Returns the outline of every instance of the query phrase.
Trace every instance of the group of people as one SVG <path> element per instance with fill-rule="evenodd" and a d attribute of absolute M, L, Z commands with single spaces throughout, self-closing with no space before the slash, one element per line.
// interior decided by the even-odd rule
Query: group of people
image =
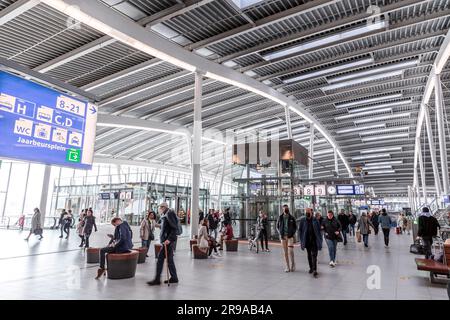
<path fill-rule="evenodd" d="M 59 222 L 58 220 L 58 225 L 54 228 L 58 229 L 60 229 L 60 237 L 58 238 L 63 238 L 63 231 L 66 235 L 65 239 L 68 239 L 70 234 L 70 228 L 72 227 L 73 219 L 72 210 L 69 209 L 67 212 L 64 208 L 60 215 Z"/>
<path fill-rule="evenodd" d="M 214 258 L 214 256 L 221 256 L 218 250 L 223 250 L 224 241 L 234 239 L 233 230 L 231 220 L 230 209 L 227 207 L 221 215 L 218 210 L 210 209 L 205 217 L 201 210 L 199 214 L 199 224 L 200 224 L 197 236 L 197 241 L 199 249 L 207 253 L 209 258 Z M 214 255 L 212 255 L 213 251 Z"/>
<path fill-rule="evenodd" d="M 82 247 L 89 248 L 89 239 L 94 229 L 96 233 L 97 231 L 98 230 L 92 208 L 88 208 L 90 209 L 83 209 L 80 214 L 78 223 L 76 229 L 78 234 L 81 239 L 81 243 L 80 243 L 79 247 Z"/>
<path fill-rule="evenodd" d="M 295 271 L 294 246 L 294 237 L 296 233 L 302 250 L 306 249 L 309 267 L 309 273 L 316 277 L 318 276 L 317 267 L 317 257 L 318 253 L 322 248 L 323 238 L 327 244 L 329 256 L 329 263 L 330 267 L 336 267 L 336 251 L 338 242 L 342 242 L 345 246 L 347 243 L 347 234 L 357 235 L 360 234 L 363 239 L 364 246 L 368 248 L 368 240 L 372 227 L 377 235 L 380 224 L 383 231 L 385 247 L 389 246 L 389 235 L 392 221 L 385 209 L 381 209 L 381 214 L 377 213 L 368 214 L 363 212 L 358 220 L 354 214 L 350 212 L 341 211 L 336 218 L 332 210 L 328 211 L 325 218 L 319 213 L 314 214 L 312 209 L 308 208 L 305 211 L 305 215 L 298 221 L 291 215 L 288 206 L 284 204 L 283 212 L 279 217 L 277 221 L 277 230 L 279 234 L 284 255 L 285 265 L 285 272 L 290 272 Z M 355 224 L 357 230 L 355 233 Z"/>

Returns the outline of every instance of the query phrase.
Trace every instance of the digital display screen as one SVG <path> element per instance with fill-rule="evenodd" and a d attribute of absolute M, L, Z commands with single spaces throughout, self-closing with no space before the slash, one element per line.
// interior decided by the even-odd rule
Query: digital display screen
<path fill-rule="evenodd" d="M 110 193 L 100 193 L 100 198 L 103 200 L 109 200 L 111 195 Z"/>
<path fill-rule="evenodd" d="M 336 194 L 339 195 L 363 195 L 365 194 L 365 190 L 364 185 L 337 185 L 336 188 Z"/>
<path fill-rule="evenodd" d="M 93 160 L 97 118 L 97 106 L 61 93 L 57 91 L 31 81 L 0 71 L 0 157 L 36 162 L 51 165 L 58 165 L 87 170 L 91 169 Z"/>

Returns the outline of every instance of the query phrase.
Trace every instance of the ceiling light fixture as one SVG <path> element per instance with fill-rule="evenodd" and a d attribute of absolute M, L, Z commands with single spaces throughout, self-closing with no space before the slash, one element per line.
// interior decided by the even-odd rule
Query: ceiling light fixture
<path fill-rule="evenodd" d="M 359 119 L 354 121 L 355 124 L 365 123 L 379 121 L 394 119 L 399 118 L 403 118 L 410 117 L 411 113 L 409 112 L 405 113 L 402 113 L 389 115 L 385 116 L 373 117 L 363 119 Z"/>
<path fill-rule="evenodd" d="M 378 148 L 370 149 L 360 150 L 360 153 L 363 154 L 378 152 L 398 151 L 402 151 L 402 147 L 388 147 L 384 148 Z"/>
<path fill-rule="evenodd" d="M 377 171 L 368 171 L 369 176 L 370 175 L 374 175 L 385 174 L 395 173 L 395 170 L 381 170 Z"/>
<path fill-rule="evenodd" d="M 343 120 L 353 118 L 360 116 L 370 115 L 378 113 L 392 112 L 392 109 L 390 108 L 383 108 L 385 109 L 381 109 L 370 111 L 354 113 L 348 115 L 338 116 L 334 118 L 337 120 Z"/>
<path fill-rule="evenodd" d="M 364 165 L 369 166 L 373 166 L 384 165 L 388 165 L 403 164 L 403 161 L 401 160 L 390 160 L 392 161 L 375 162 L 371 163 L 367 163 Z"/>
<path fill-rule="evenodd" d="M 381 134 L 391 132 L 395 132 L 409 130 L 409 128 L 408 126 L 404 126 L 402 127 L 393 127 L 380 130 L 376 130 L 364 131 L 360 132 L 360 135 L 366 135 L 377 134 Z"/>
<path fill-rule="evenodd" d="M 374 58 L 367 58 L 369 59 L 365 59 L 349 63 L 328 68 L 307 73 L 298 75 L 298 76 L 291 78 L 283 80 L 284 84 L 291 84 L 291 83 L 309 79 L 314 78 L 328 74 L 333 73 L 347 69 L 353 68 L 364 65 L 369 64 L 374 62 Z"/>
<path fill-rule="evenodd" d="M 342 134 L 355 132 L 369 129 L 380 128 L 384 128 L 385 126 L 385 124 L 377 124 L 375 125 L 364 126 L 358 127 L 354 127 L 347 129 L 337 130 L 336 133 L 338 134 Z"/>
<path fill-rule="evenodd" d="M 371 98 L 356 101 L 345 103 L 341 103 L 335 104 L 336 109 L 337 108 L 343 108 L 360 105 L 364 104 L 368 104 L 374 102 L 399 98 L 403 97 L 401 93 L 398 94 L 393 94 Z"/>
<path fill-rule="evenodd" d="M 342 41 L 349 38 L 385 28 L 385 21 L 381 21 L 372 24 L 368 24 L 362 27 L 342 32 L 332 35 L 293 46 L 262 55 L 265 60 L 272 60 L 296 53 L 299 53 L 303 51 L 312 49 L 335 42 Z"/>
<path fill-rule="evenodd" d="M 377 136 L 373 136 L 365 137 L 361 139 L 363 142 L 374 141 L 379 140 L 380 141 L 392 139 L 403 138 L 407 138 L 409 137 L 409 133 L 402 133 L 400 134 L 396 134 Z"/>
<path fill-rule="evenodd" d="M 389 65 L 386 65 L 371 69 L 359 72 L 355 72 L 350 74 L 335 77 L 331 78 L 327 78 L 327 82 L 331 84 L 334 83 L 343 81 L 356 78 L 362 77 L 379 73 L 384 73 L 390 71 L 416 66 L 420 62 L 417 58 L 416 60 L 412 60 L 400 63 L 393 64 Z"/>
<path fill-rule="evenodd" d="M 395 71 L 374 75 L 364 77 L 337 83 L 326 86 L 321 88 L 323 91 L 329 91 L 346 87 L 357 84 L 388 78 L 402 75 L 403 71 L 401 70 L 397 70 L 399 71 Z"/>
<path fill-rule="evenodd" d="M 370 159 L 377 158 L 390 157 L 390 154 L 388 153 L 383 153 L 379 154 L 375 154 L 367 155 L 362 156 L 352 157 L 352 160 L 359 160 Z"/>
<path fill-rule="evenodd" d="M 360 108 L 354 108 L 350 110 L 347 111 L 350 113 L 355 113 L 364 111 L 375 110 L 380 108 L 389 107 L 393 107 L 411 104 L 412 103 L 412 99 L 410 99 L 408 100 L 396 102 L 388 103 L 366 107 Z"/>

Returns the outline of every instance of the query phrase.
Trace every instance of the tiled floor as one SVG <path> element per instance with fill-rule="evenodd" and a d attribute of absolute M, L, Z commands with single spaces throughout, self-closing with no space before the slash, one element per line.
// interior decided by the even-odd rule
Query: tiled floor
<path fill-rule="evenodd" d="M 191 258 L 187 238 L 180 238 L 175 258 L 180 280 L 179 285 L 155 287 L 148 287 L 145 282 L 153 277 L 155 270 L 155 261 L 152 253 L 146 264 L 138 265 L 136 278 L 123 280 L 94 280 L 97 265 L 86 265 L 84 251 L 78 248 L 79 240 L 73 232 L 69 240 L 59 239 L 58 231 L 45 230 L 44 239 L 40 241 L 33 237 L 27 242 L 23 240 L 27 232 L 1 229 L 0 234 L 0 242 L 2 246 L 0 253 L 0 299 L 218 299 L 250 299 L 254 300 L 267 299 L 312 299 L 316 300 L 339 299 L 418 299 L 423 300 L 448 299 L 445 285 L 431 285 L 428 279 L 428 273 L 416 270 L 414 260 L 415 256 L 409 253 L 410 236 L 404 235 L 391 234 L 391 247 L 387 249 L 383 246 L 382 235 L 370 236 L 370 248 L 366 249 L 352 239 L 346 247 L 339 245 L 337 257 L 338 265 L 333 269 L 328 266 L 328 255 L 326 245 L 319 255 L 319 278 L 315 279 L 307 273 L 307 265 L 306 254 L 295 247 L 297 271 L 284 274 L 280 248 L 277 244 L 272 246 L 272 252 L 257 254 L 249 251 L 244 245 L 240 245 L 239 252 L 224 253 L 224 257 L 207 260 L 195 260 Z M 381 275 L 380 289 L 368 289 L 367 280 L 371 275 L 365 272 L 370 265 L 379 266 Z M 112 226 L 100 226 L 100 231 L 92 236 L 91 246 L 100 246 L 107 241 L 106 234 L 112 232 Z M 134 229 L 135 240 L 138 245 L 138 230 Z"/>

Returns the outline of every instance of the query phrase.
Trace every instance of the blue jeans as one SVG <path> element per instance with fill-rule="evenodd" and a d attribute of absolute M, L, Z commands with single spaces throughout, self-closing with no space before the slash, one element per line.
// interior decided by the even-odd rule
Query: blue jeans
<path fill-rule="evenodd" d="M 369 236 L 368 234 L 362 234 L 363 240 L 365 246 L 368 246 L 368 242 Z"/>
<path fill-rule="evenodd" d="M 342 230 L 343 241 L 345 245 L 347 242 L 347 237 L 348 227 Z"/>
<path fill-rule="evenodd" d="M 337 240 L 334 240 L 326 239 L 326 243 L 327 243 L 330 260 L 331 261 L 335 261 L 336 257 Z"/>
<path fill-rule="evenodd" d="M 355 226 L 354 224 L 350 224 L 349 227 L 350 232 L 353 237 L 355 234 Z"/>

